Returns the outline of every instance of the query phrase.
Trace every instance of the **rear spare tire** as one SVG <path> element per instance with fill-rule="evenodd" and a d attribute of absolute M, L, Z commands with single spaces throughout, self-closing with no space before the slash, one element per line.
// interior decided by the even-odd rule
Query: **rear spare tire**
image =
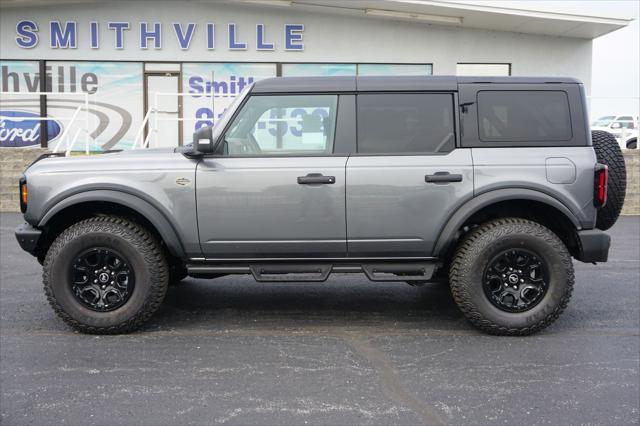
<path fill-rule="evenodd" d="M 593 130 L 592 135 L 593 147 L 595 151 L 598 163 L 603 164 L 608 166 L 607 202 L 605 206 L 598 210 L 596 225 L 598 229 L 605 230 L 610 229 L 617 220 L 619 216 L 624 202 L 626 190 L 626 168 L 623 154 L 617 141 L 609 132 Z"/>

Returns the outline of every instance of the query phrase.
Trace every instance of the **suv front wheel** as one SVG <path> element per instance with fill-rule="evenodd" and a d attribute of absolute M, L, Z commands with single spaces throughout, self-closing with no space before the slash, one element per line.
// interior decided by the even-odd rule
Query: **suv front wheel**
<path fill-rule="evenodd" d="M 73 225 L 60 234 L 49 249 L 43 264 L 43 282 L 46 296 L 56 313 L 67 323 L 81 332 L 99 334 L 111 334 L 127 332 L 137 328 L 157 310 L 165 296 L 169 279 L 169 267 L 160 245 L 153 235 L 139 225 L 124 218 L 109 216 L 88 218 Z"/>
<path fill-rule="evenodd" d="M 574 272 L 570 254 L 558 236 L 547 228 L 535 222 L 517 218 L 502 218 L 485 223 L 473 230 L 458 246 L 451 263 L 449 278 L 453 298 L 461 310 L 472 324 L 485 332 L 502 335 L 525 335 L 534 333 L 548 326 L 558 318 L 569 302 L 574 284 Z"/>

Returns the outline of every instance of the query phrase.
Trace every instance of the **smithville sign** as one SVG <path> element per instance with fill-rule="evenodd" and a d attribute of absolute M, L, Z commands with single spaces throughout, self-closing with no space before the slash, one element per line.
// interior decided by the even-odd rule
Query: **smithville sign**
<path fill-rule="evenodd" d="M 176 37 L 179 47 L 183 50 L 189 49 L 194 36 L 203 37 L 206 41 L 206 50 L 214 50 L 216 46 L 216 23 L 205 23 L 204 28 L 198 29 L 196 23 L 172 23 L 170 31 Z M 48 46 L 52 49 L 76 49 L 79 43 L 78 30 L 79 24 L 74 21 L 50 21 L 48 25 L 49 34 L 47 38 Z M 163 41 L 163 25 L 159 22 L 138 22 L 137 48 L 142 49 L 162 49 Z M 21 20 L 16 25 L 16 33 L 15 42 L 20 48 L 27 49 L 33 48 L 38 45 L 42 32 L 37 22 L 33 20 Z M 284 24 L 283 35 L 283 46 L 286 51 L 304 51 L 303 35 L 304 31 L 304 24 Z M 104 22 L 108 31 L 113 31 L 113 45 L 115 49 L 120 50 L 125 49 L 125 40 L 133 25 L 129 22 Z M 251 44 L 240 33 L 239 25 L 230 22 L 227 26 L 227 49 L 232 50 L 247 50 Z M 265 24 L 255 24 L 255 50 L 270 51 L 276 50 L 277 45 L 274 41 L 267 38 Z M 100 22 L 89 22 L 86 43 L 92 49 L 100 49 L 101 44 Z"/>

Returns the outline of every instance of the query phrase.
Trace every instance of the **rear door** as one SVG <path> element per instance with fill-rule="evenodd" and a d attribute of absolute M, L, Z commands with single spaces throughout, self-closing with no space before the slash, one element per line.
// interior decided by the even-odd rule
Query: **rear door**
<path fill-rule="evenodd" d="M 226 131 L 221 152 L 200 162 L 197 169 L 197 212 L 201 247 L 206 258 L 293 258 L 346 257 L 345 196 L 345 170 L 347 154 L 334 153 L 334 139 L 339 96 L 331 94 L 312 95 L 251 95 Z"/>
<path fill-rule="evenodd" d="M 457 148 L 458 130 L 456 125 L 457 103 L 454 93 L 426 92 L 422 93 L 362 93 L 357 96 L 357 153 L 350 157 L 347 164 L 347 242 L 349 257 L 430 257 L 440 231 L 449 217 L 458 206 L 473 196 L 473 170 L 470 150 Z"/>

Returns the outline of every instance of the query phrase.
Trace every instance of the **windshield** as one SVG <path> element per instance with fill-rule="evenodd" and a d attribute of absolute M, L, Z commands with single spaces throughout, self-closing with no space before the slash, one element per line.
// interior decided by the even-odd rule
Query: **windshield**
<path fill-rule="evenodd" d="M 215 124 L 216 124 L 225 119 L 228 113 L 228 111 L 232 111 L 235 110 L 236 106 L 244 96 L 245 92 L 249 90 L 252 85 L 253 84 L 245 86 L 245 87 L 233 100 L 229 105 L 227 108 L 225 108 L 223 112 L 218 119 Z"/>
<path fill-rule="evenodd" d="M 252 84 L 245 87 L 236 97 L 229 106 L 225 110 L 219 119 L 216 121 L 212 131 L 212 140 L 217 140 L 221 131 L 225 128 L 229 121 L 231 115 L 239 106 L 246 97 L 251 90 L 254 84 Z"/>
<path fill-rule="evenodd" d="M 592 126 L 605 127 L 609 125 L 613 120 L 616 116 L 603 116 L 605 117 L 601 117 L 592 123 Z"/>

